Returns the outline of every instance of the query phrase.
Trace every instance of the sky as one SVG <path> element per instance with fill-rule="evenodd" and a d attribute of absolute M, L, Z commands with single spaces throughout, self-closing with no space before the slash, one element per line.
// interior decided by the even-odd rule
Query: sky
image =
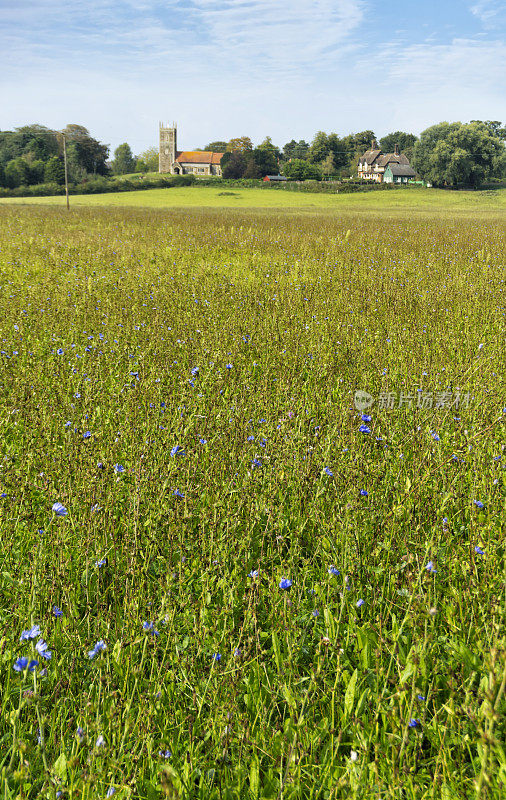
<path fill-rule="evenodd" d="M 57 130 L 69 123 L 83 124 L 98 139 L 114 148 L 126 140 L 136 154 L 157 143 L 159 121 L 178 122 L 178 149 L 202 147 L 212 141 L 247 135 L 257 144 L 268 135 L 280 146 L 293 138 L 310 141 L 319 129 L 340 135 L 372 128 L 378 138 L 397 129 L 417 134 L 439 121 L 490 119 L 506 121 L 506 0 L 285 0 L 16 0 L 0 0 L 0 130 L 8 130 L 35 122 Z"/>

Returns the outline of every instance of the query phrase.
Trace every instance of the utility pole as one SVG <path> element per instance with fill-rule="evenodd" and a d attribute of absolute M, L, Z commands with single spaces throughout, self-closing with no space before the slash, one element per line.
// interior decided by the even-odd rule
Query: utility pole
<path fill-rule="evenodd" d="M 66 203 L 67 209 L 69 212 L 70 208 L 69 202 L 68 179 L 67 156 L 66 149 L 66 137 L 64 131 L 61 132 L 63 139 L 63 147 L 64 163 L 65 183 Z"/>

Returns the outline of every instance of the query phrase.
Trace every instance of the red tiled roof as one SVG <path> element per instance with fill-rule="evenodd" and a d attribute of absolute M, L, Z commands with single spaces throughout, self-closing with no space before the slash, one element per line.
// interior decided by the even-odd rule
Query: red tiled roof
<path fill-rule="evenodd" d="M 209 151 L 183 151 L 178 153 L 176 160 L 179 163 L 217 164 L 219 164 L 224 153 L 217 153 Z"/>

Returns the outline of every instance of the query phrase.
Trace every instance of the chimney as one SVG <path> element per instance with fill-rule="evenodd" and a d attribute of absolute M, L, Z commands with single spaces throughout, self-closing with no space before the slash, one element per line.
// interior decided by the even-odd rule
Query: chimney
<path fill-rule="evenodd" d="M 394 154 L 397 156 L 399 156 L 399 145 L 400 144 L 396 143 L 394 149 Z"/>

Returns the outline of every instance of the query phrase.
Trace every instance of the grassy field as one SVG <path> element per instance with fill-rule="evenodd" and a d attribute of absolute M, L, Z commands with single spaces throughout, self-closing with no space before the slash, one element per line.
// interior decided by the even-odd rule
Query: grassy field
<path fill-rule="evenodd" d="M 496 212 L 503 215 L 506 211 L 506 189 L 478 191 L 450 191 L 422 188 L 400 188 L 390 191 L 375 191 L 352 194 L 318 194 L 290 191 L 274 188 L 264 189 L 205 187 L 191 186 L 97 195 L 81 195 L 71 196 L 71 206 L 138 207 L 163 208 L 174 207 L 277 208 L 338 211 L 348 209 L 357 211 L 384 210 L 398 210 L 411 214 L 419 211 L 442 212 L 464 212 L 477 213 Z M 65 196 L 52 197 L 0 199 L 0 205 L 65 205 Z"/>
<path fill-rule="evenodd" d="M 72 199 L 107 208 L 0 204 L 1 347 L 0 576 L 0 776 L 2 798 L 174 798 L 198 800 L 483 799 L 503 799 L 506 785 L 505 510 L 505 218 L 495 213 L 505 197 L 430 192 L 415 215 L 387 205 L 402 201 L 402 192 L 341 197 L 238 190 L 244 205 L 269 200 L 304 204 L 300 211 L 190 208 L 196 196 L 218 203 L 214 190 L 188 188 L 117 196 L 118 203 L 189 203 L 182 209 L 113 208 L 111 195 Z M 443 210 L 442 203 L 461 203 L 466 215 Z M 342 210 L 337 216 L 316 211 L 310 205 Z M 371 405 L 359 404 L 355 392 L 369 393 Z"/>

